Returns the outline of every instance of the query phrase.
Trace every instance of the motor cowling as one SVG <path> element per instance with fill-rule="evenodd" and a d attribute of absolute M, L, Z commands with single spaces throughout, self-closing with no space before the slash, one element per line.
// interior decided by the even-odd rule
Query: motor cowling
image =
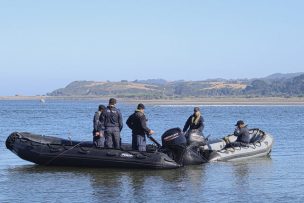
<path fill-rule="evenodd" d="M 187 141 L 185 137 L 180 128 L 173 128 L 168 130 L 161 136 L 162 140 L 162 148 L 161 150 L 174 160 L 177 163 L 182 165 L 183 163 L 183 158 L 187 145 Z"/>
<path fill-rule="evenodd" d="M 204 138 L 200 135 L 194 134 L 190 136 L 190 140 L 189 140 L 191 144 L 187 143 L 187 139 L 184 134 L 181 130 L 180 128 L 174 128 L 167 130 L 162 136 L 162 152 L 166 153 L 168 155 L 175 161 L 179 164 L 183 165 L 187 165 L 200 164 L 205 162 L 204 158 L 200 156 L 199 151 L 197 145 L 200 144 L 204 143 Z"/>
<path fill-rule="evenodd" d="M 206 144 L 206 140 L 202 133 L 200 131 L 196 130 L 191 130 L 189 131 L 188 131 L 186 135 L 187 143 L 189 145 L 202 146 Z"/>
<path fill-rule="evenodd" d="M 173 147 L 175 146 L 185 148 L 187 144 L 187 141 L 185 137 L 180 128 L 173 128 L 168 130 L 161 136 L 162 140 L 162 146 L 167 147 Z"/>

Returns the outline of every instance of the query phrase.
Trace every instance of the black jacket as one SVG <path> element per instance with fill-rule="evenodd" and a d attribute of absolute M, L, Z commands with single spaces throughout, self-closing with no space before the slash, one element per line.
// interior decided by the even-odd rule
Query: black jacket
<path fill-rule="evenodd" d="M 93 119 L 93 133 L 96 134 L 94 133 L 98 132 L 102 130 L 102 122 L 101 124 L 102 120 L 100 118 L 101 113 L 102 112 L 99 111 L 95 112 Z"/>
<path fill-rule="evenodd" d="M 141 135 L 143 136 L 147 134 L 148 135 L 150 131 L 150 130 L 147 126 L 147 120 L 144 113 L 143 113 L 139 111 L 135 111 L 132 115 L 129 116 L 126 123 L 131 130 L 133 135 Z"/>
<path fill-rule="evenodd" d="M 202 116 L 201 115 L 197 124 L 193 123 L 195 122 L 192 123 L 192 119 L 194 116 L 195 115 L 191 115 L 187 120 L 184 126 L 183 131 L 184 132 L 186 132 L 188 129 L 189 127 L 189 130 L 197 129 L 198 130 L 201 132 L 203 131 L 204 127 L 204 120 Z"/>
<path fill-rule="evenodd" d="M 241 128 L 237 127 L 234 132 L 234 135 L 238 137 L 237 140 L 238 141 L 245 143 L 250 143 L 250 136 L 249 131 L 246 125 L 245 127 Z"/>
<path fill-rule="evenodd" d="M 102 114 L 101 113 L 100 120 L 102 124 L 102 129 L 104 129 L 106 131 L 121 131 L 123 127 L 123 123 L 122 116 L 120 112 L 120 110 L 115 107 L 112 107 L 108 106 Z"/>

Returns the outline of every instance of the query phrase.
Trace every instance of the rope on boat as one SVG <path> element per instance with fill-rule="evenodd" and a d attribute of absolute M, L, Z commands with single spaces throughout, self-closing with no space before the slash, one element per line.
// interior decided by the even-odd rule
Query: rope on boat
<path fill-rule="evenodd" d="M 84 142 L 83 140 L 81 141 L 80 142 L 69 149 L 66 149 L 66 148 L 63 144 L 59 146 L 63 147 L 64 151 L 59 154 L 50 160 L 45 163 L 44 165 L 48 165 L 62 155 L 67 152 L 73 149 L 83 143 Z M 45 145 L 42 143 L 43 137 L 44 136 L 41 136 L 40 143 L 40 155 L 42 151 L 42 145 Z M 50 149 L 51 151 L 52 147 L 51 149 L 51 144 L 47 144 L 47 145 Z"/>
<path fill-rule="evenodd" d="M 62 152 L 50 160 L 45 163 L 45 165 L 48 165 L 55 160 L 60 156 L 69 151 L 73 149 L 83 143 L 83 142 L 84 141 L 80 142 L 69 149 Z"/>
<path fill-rule="evenodd" d="M 241 150 L 242 148 L 246 149 L 250 148 L 255 149 L 262 146 L 261 140 L 266 134 L 265 132 L 257 128 L 256 128 L 248 130 L 252 132 L 251 134 L 256 134 L 253 136 L 257 137 L 258 136 L 262 137 L 260 139 L 252 143 L 246 144 L 240 143 L 240 145 L 238 146 L 233 146 L 233 143 L 230 142 L 229 139 L 225 139 L 226 137 L 223 138 L 223 139 L 227 145 L 229 144 L 231 145 L 227 148 L 224 148 L 218 151 L 221 153 L 225 153 L 234 152 L 237 150 Z M 228 135 L 228 137 L 230 136 L 232 135 Z M 231 149 L 233 150 L 230 150 Z"/>

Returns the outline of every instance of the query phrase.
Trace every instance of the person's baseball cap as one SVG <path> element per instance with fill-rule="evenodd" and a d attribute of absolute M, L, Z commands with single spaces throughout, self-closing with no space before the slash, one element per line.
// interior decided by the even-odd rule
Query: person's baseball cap
<path fill-rule="evenodd" d="M 110 98 L 109 101 L 110 106 L 111 105 L 115 105 L 117 102 L 118 101 L 114 98 Z"/>
<path fill-rule="evenodd" d="M 240 120 L 236 122 L 238 123 L 235 124 L 235 126 L 244 125 L 244 121 Z"/>
<path fill-rule="evenodd" d="M 145 109 L 145 108 L 144 104 L 140 103 L 139 103 L 137 107 L 137 109 Z"/>
<path fill-rule="evenodd" d="M 99 110 L 103 110 L 107 108 L 103 105 L 99 105 Z"/>

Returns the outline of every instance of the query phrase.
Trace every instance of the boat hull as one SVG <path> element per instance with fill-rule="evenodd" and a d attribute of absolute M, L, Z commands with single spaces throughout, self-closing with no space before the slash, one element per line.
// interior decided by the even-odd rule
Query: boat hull
<path fill-rule="evenodd" d="M 7 148 L 23 159 L 40 165 L 70 166 L 85 167 L 108 167 L 131 168 L 140 168 L 163 169 L 171 169 L 180 167 L 181 166 L 165 154 L 157 151 L 151 152 L 141 152 L 129 150 L 131 148 L 125 145 L 126 150 L 111 149 L 103 148 L 97 148 L 93 146 L 93 143 L 89 142 L 83 142 L 71 141 L 49 136 L 36 135 L 29 133 L 19 133 L 15 132 L 8 137 L 6 142 Z"/>
<path fill-rule="evenodd" d="M 273 144 L 273 139 L 271 135 L 262 131 L 258 129 L 252 129 L 250 132 L 256 136 L 257 136 L 257 140 L 248 144 L 241 144 L 238 146 L 233 146 L 233 144 L 229 146 L 228 143 L 232 143 L 236 141 L 237 137 L 233 136 L 227 137 L 228 141 L 225 142 L 224 139 L 219 139 L 209 143 L 201 148 L 201 150 L 209 162 L 222 161 L 234 161 L 260 157 L 268 156 L 271 152 Z"/>

